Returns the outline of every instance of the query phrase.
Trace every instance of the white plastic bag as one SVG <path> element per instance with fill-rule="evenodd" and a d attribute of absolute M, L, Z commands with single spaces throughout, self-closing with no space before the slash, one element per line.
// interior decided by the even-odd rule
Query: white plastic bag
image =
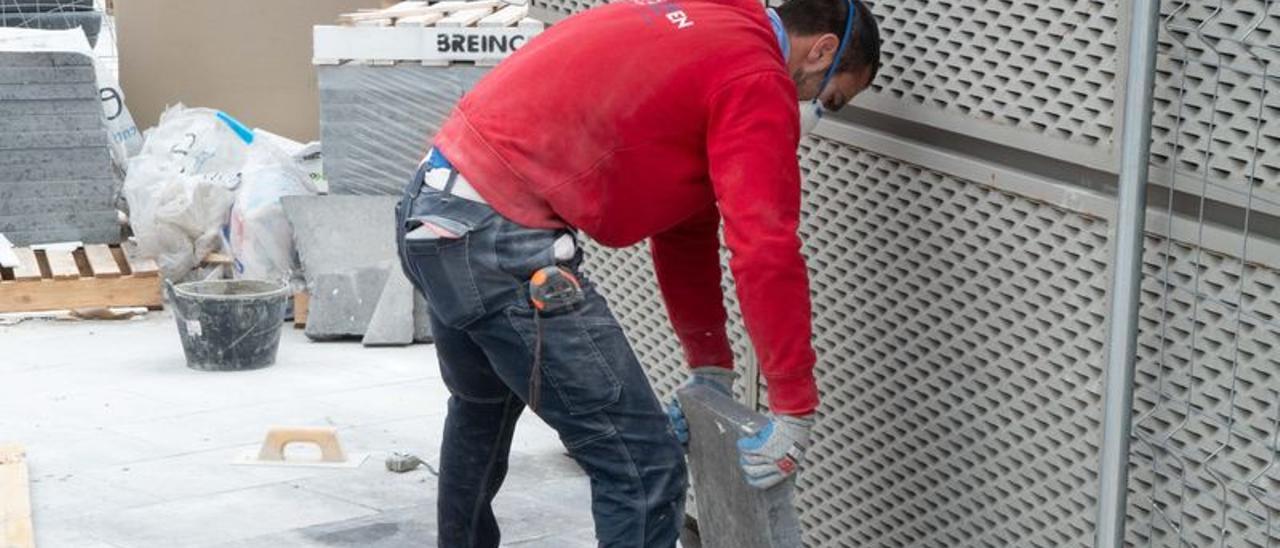
<path fill-rule="evenodd" d="M 237 278 L 272 280 L 291 278 L 298 269 L 292 230 L 284 213 L 281 201 L 282 196 L 316 194 L 307 175 L 293 158 L 267 139 L 257 139 L 251 147 L 231 214 L 227 237 L 230 251 L 235 260 L 235 273 Z"/>
<path fill-rule="evenodd" d="M 179 172 L 192 174 L 205 173 L 233 173 L 239 171 L 244 164 L 252 139 L 252 132 L 224 113 L 215 110 L 202 108 L 187 108 L 180 104 L 169 108 L 161 115 L 158 125 L 147 132 L 140 156 L 150 157 L 175 168 Z"/>

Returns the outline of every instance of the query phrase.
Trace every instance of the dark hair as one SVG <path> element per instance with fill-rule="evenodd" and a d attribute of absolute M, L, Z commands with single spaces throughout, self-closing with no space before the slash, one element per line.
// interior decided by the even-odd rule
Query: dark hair
<path fill-rule="evenodd" d="M 787 0 L 775 9 L 788 32 L 803 35 L 810 35 L 831 33 L 839 38 L 843 37 L 849 3 L 845 0 Z M 851 43 L 847 46 L 837 70 L 842 73 L 857 70 L 870 66 L 870 79 L 874 79 L 880 67 L 880 38 L 876 18 L 861 0 L 850 0 L 855 7 L 856 15 L 851 31 Z"/>

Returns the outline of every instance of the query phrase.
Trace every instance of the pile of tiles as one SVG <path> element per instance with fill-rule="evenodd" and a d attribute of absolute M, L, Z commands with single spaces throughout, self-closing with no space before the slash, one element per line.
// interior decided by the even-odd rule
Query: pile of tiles
<path fill-rule="evenodd" d="M 120 227 L 114 201 L 120 182 L 112 161 L 110 140 L 95 73 L 94 59 L 84 34 L 77 30 L 52 31 L 0 28 L 0 230 L 16 245 L 78 240 L 88 243 L 114 243 L 120 241 Z"/>
<path fill-rule="evenodd" d="M 10 27 L 52 30 L 61 30 L 79 28 L 83 30 L 91 45 L 95 44 L 102 26 L 102 13 L 94 8 L 93 0 L 0 0 L 0 27 Z"/>

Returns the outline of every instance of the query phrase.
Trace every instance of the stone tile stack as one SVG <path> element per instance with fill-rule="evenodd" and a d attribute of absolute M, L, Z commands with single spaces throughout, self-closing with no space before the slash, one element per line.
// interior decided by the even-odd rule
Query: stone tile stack
<path fill-rule="evenodd" d="M 77 30 L 51 31 L 0 28 L 0 229 L 16 246 L 57 241 L 79 240 L 89 243 L 117 243 L 121 237 L 114 198 L 119 188 L 119 176 L 113 166 L 110 141 L 95 73 L 93 55 L 83 34 Z"/>
<path fill-rule="evenodd" d="M 83 30 L 91 45 L 95 44 L 102 26 L 102 13 L 94 8 L 93 0 L 0 0 L 0 27 L 10 27 L 51 30 L 61 30 L 79 28 Z"/>

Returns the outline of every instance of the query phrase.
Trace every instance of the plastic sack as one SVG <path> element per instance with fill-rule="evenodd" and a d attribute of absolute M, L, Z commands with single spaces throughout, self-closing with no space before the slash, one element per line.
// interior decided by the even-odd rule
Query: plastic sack
<path fill-rule="evenodd" d="M 208 109 L 186 109 L 180 105 L 169 109 L 163 115 L 158 126 L 150 130 L 139 154 L 130 159 L 122 191 L 129 208 L 130 222 L 142 254 L 154 258 L 167 279 L 181 279 L 221 245 L 220 231 L 227 221 L 240 181 L 239 173 L 247 158 L 249 148 L 242 125 L 223 113 Z"/>
<path fill-rule="evenodd" d="M 237 173 L 245 163 L 253 136 L 252 132 L 223 112 L 204 108 L 187 108 L 180 104 L 169 108 L 161 115 L 157 126 L 147 131 L 140 155 L 162 163 L 181 173 L 195 174 L 204 173 Z"/>
<path fill-rule="evenodd" d="M 282 196 L 316 194 L 308 175 L 291 156 L 267 139 L 256 139 L 250 149 L 248 159 L 242 171 L 242 182 L 237 192 L 226 235 L 229 249 L 234 258 L 236 278 L 271 280 L 290 278 L 299 270 L 293 242 L 292 228 L 285 215 L 281 201 Z"/>

